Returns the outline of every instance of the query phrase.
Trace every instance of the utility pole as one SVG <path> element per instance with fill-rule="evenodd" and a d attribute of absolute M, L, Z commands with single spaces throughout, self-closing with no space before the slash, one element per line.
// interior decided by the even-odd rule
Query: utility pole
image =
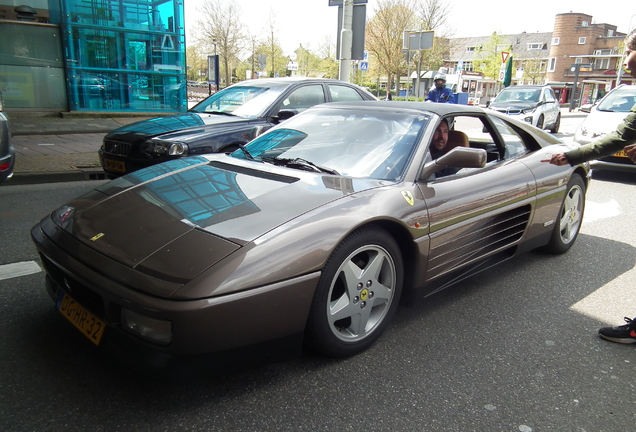
<path fill-rule="evenodd" d="M 347 82 L 350 82 L 350 71 L 352 51 L 352 47 L 353 33 L 352 29 L 353 15 L 353 0 L 344 0 L 343 5 L 343 14 L 340 44 L 340 55 L 339 80 Z"/>

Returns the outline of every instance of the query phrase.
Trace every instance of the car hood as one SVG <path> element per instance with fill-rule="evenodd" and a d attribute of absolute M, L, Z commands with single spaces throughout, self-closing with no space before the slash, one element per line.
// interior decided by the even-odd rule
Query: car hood
<path fill-rule="evenodd" d="M 588 115 L 585 120 L 581 123 L 580 127 L 584 127 L 588 129 L 589 132 L 597 134 L 601 133 L 604 134 L 614 131 L 616 128 L 629 113 L 630 112 L 614 112 L 600 111 L 594 108 Z"/>
<path fill-rule="evenodd" d="M 172 170 L 167 173 L 163 164 L 133 173 L 99 187 L 93 192 L 69 204 L 76 211 L 62 222 L 56 222 L 67 233 L 96 251 L 123 264 L 163 279 L 184 283 L 241 247 L 290 220 L 327 203 L 358 191 L 382 185 L 379 181 L 354 180 L 264 165 L 262 170 L 255 164 L 237 160 L 224 155 L 211 155 L 210 157 L 186 158 L 172 163 Z"/>
<path fill-rule="evenodd" d="M 506 110 L 513 112 L 518 111 L 535 108 L 539 105 L 537 102 L 492 102 L 489 107 L 492 109 L 502 112 L 506 112 Z"/>
<path fill-rule="evenodd" d="M 197 135 L 197 128 L 203 133 L 211 127 L 218 127 L 222 125 L 226 125 L 232 127 L 247 123 L 251 120 L 242 117 L 213 114 L 194 113 L 190 112 L 185 114 L 160 117 L 141 121 L 130 124 L 117 129 L 111 132 L 107 136 L 108 139 L 115 139 L 131 141 L 161 136 L 166 139 L 182 139 Z M 131 137 L 128 140 L 123 138 L 127 136 Z"/>

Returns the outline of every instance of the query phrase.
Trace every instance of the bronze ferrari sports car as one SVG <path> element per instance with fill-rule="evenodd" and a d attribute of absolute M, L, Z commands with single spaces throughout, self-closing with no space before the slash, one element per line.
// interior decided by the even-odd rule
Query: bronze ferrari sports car
<path fill-rule="evenodd" d="M 133 347 L 162 356 L 220 355 L 255 347 L 275 346 L 299 353 L 303 344 L 327 356 L 349 356 L 368 348 L 384 332 L 402 297 L 424 297 L 535 247 L 558 254 L 567 251 L 576 240 L 582 221 L 589 174 L 588 165 L 558 167 L 542 161 L 568 147 L 550 134 L 496 112 L 458 104 L 394 102 L 340 102 L 315 106 L 260 135 L 231 154 L 212 154 L 180 159 L 140 170 L 105 184 L 54 211 L 31 230 L 46 273 L 46 287 L 59 312 L 94 344 Z"/>

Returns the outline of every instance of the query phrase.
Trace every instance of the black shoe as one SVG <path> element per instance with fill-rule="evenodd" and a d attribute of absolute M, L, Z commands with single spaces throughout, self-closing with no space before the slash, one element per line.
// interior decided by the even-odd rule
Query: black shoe
<path fill-rule="evenodd" d="M 622 326 L 610 327 L 606 327 L 599 329 L 599 336 L 607 340 L 612 341 L 617 343 L 628 344 L 636 344 L 636 318 L 633 320 L 629 318 L 625 317 L 624 320 L 628 323 Z"/>

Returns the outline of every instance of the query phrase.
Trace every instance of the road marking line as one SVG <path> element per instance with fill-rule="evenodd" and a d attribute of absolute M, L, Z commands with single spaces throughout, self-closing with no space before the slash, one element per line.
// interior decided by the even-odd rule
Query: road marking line
<path fill-rule="evenodd" d="M 622 215 L 624 212 L 617 201 L 613 199 L 604 203 L 598 203 L 590 201 L 586 201 L 583 224 L 593 223 L 599 220 L 605 219 Z"/>
<path fill-rule="evenodd" d="M 42 270 L 38 264 L 34 261 L 28 261 L 22 262 L 8 264 L 4 265 L 0 265 L 0 280 L 3 280 L 23 276 L 41 272 Z"/>

